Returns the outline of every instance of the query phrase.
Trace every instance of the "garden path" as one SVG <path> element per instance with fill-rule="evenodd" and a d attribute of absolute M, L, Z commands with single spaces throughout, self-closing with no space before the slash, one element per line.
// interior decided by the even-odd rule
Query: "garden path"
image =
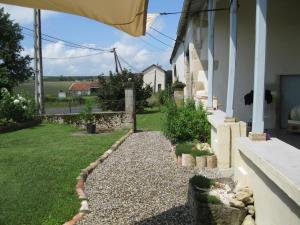
<path fill-rule="evenodd" d="M 78 224 L 83 225 L 128 225 L 187 225 L 191 224 L 189 210 L 186 204 L 187 198 L 188 179 L 196 173 L 204 173 L 211 177 L 219 176 L 219 172 L 215 170 L 205 171 L 188 170 L 176 165 L 170 153 L 171 149 L 171 143 L 159 132 L 140 132 L 132 135 L 106 160 L 96 168 L 87 180 L 87 185 L 86 189 L 89 197 L 89 204 L 92 211 Z"/>

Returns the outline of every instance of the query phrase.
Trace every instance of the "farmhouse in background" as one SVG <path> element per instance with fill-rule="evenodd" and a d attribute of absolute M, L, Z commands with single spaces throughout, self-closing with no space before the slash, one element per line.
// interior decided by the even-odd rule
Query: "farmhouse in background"
<path fill-rule="evenodd" d="M 165 89 L 166 85 L 166 72 L 161 66 L 153 64 L 153 65 L 150 66 L 143 70 L 143 78 L 144 84 L 148 84 L 149 85 L 153 88 L 153 92 L 155 93 Z"/>
<path fill-rule="evenodd" d="M 72 96 L 88 96 L 97 93 L 98 89 L 99 89 L 99 85 L 97 81 L 83 81 L 81 82 L 76 82 L 72 83 L 70 87 L 69 88 L 69 94 Z"/>

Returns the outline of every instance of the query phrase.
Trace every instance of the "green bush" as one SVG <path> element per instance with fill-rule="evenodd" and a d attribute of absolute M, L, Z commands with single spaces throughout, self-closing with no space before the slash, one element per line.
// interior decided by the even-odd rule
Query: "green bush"
<path fill-rule="evenodd" d="M 0 119 L 2 123 L 15 122 L 23 122 L 27 121 L 32 120 L 35 114 L 35 106 L 33 101 L 26 98 L 20 95 L 19 94 L 15 95 L 11 93 L 5 88 L 1 88 L 0 91 Z"/>
<path fill-rule="evenodd" d="M 169 102 L 172 97 L 172 89 L 171 87 L 167 87 L 166 89 L 159 92 L 158 95 L 159 104 L 161 105 L 165 105 Z"/>
<path fill-rule="evenodd" d="M 153 94 L 148 100 L 147 98 L 148 105 L 150 108 L 159 107 L 160 107 L 160 103 L 158 94 Z"/>
<path fill-rule="evenodd" d="M 197 109 L 193 101 L 188 100 L 183 107 L 177 107 L 174 100 L 170 100 L 167 105 L 165 110 L 166 120 L 165 118 L 164 131 L 165 135 L 174 143 L 178 143 L 197 140 L 201 142 L 207 142 L 210 138 L 210 125 L 207 118 L 207 113 L 200 104 Z"/>
<path fill-rule="evenodd" d="M 191 143 L 181 143 L 177 145 L 176 144 L 176 149 L 175 153 L 177 156 L 181 156 L 183 154 L 191 154 L 194 158 L 204 156 L 212 155 L 214 154 L 210 152 L 205 150 L 199 150 L 195 148 L 195 144 Z"/>

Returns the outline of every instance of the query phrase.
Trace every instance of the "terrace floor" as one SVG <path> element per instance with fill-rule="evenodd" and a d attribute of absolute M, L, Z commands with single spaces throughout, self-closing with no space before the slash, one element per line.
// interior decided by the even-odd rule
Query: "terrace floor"
<path fill-rule="evenodd" d="M 298 133 L 293 133 L 286 131 L 288 130 L 282 129 L 272 129 L 268 131 L 272 137 L 275 137 L 291 145 L 300 150 L 300 134 Z"/>

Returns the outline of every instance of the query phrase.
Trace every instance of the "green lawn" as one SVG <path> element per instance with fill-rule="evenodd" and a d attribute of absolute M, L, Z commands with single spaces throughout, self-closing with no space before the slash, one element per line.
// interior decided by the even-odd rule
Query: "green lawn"
<path fill-rule="evenodd" d="M 74 189 L 75 188 L 76 178 L 80 172 L 80 169 L 84 168 L 94 161 L 127 131 L 123 130 L 101 136 L 73 136 L 70 134 L 78 129 L 65 125 L 43 124 L 37 127 L 4 134 L 0 134 L 0 224 L 3 225 L 59 225 L 71 218 L 78 211 L 80 204 Z"/>
<path fill-rule="evenodd" d="M 164 116 L 162 112 L 157 108 L 152 108 L 154 109 L 146 109 L 144 113 L 138 114 L 137 115 L 137 128 L 138 130 L 151 131 L 162 131 L 163 129 Z"/>

